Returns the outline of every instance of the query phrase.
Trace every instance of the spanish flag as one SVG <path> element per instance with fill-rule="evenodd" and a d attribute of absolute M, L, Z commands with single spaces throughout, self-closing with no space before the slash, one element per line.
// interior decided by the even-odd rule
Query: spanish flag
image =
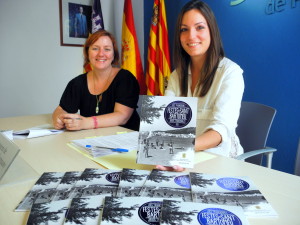
<path fill-rule="evenodd" d="M 122 25 L 122 50 L 121 54 L 122 62 L 122 68 L 129 70 L 136 78 L 138 80 L 140 87 L 140 94 L 146 94 L 146 86 L 144 74 L 139 50 L 138 41 L 136 35 L 131 0 L 125 0 L 124 3 L 123 24 Z"/>
<path fill-rule="evenodd" d="M 171 72 L 171 68 L 169 48 L 168 33 L 166 16 L 164 0 L 154 0 L 153 12 L 150 30 L 148 49 L 147 61 L 146 82 L 148 87 L 147 92 L 148 95 L 164 95 L 165 89 Z"/>

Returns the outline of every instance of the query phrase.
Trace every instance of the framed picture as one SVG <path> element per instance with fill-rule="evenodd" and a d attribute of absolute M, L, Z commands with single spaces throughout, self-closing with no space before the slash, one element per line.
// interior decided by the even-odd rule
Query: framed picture
<path fill-rule="evenodd" d="M 61 46 L 83 46 L 88 36 L 91 29 L 91 22 L 92 8 L 93 0 L 59 0 L 60 14 L 60 34 Z"/>

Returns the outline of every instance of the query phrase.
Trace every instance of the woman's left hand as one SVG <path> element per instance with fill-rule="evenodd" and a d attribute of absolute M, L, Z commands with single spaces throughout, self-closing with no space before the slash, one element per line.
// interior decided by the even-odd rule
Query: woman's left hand
<path fill-rule="evenodd" d="M 67 130 L 81 130 L 83 125 L 83 117 L 77 114 L 64 114 L 63 117 L 64 117 L 63 121 Z"/>

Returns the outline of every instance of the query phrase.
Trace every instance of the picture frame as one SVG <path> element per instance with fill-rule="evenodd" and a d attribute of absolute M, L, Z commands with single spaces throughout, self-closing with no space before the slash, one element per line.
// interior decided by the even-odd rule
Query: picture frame
<path fill-rule="evenodd" d="M 84 44 L 90 32 L 91 28 L 91 22 L 92 8 L 93 0 L 59 0 L 60 24 L 60 38 L 61 46 L 73 46 L 82 47 Z"/>

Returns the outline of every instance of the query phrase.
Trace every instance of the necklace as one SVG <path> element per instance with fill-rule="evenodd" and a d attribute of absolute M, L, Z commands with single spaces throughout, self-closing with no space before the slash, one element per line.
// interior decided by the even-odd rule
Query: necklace
<path fill-rule="evenodd" d="M 99 112 L 99 104 L 102 100 L 102 95 L 104 91 L 103 92 L 97 95 L 95 95 L 96 99 L 96 106 L 95 111 L 97 115 Z M 93 72 L 94 88 L 94 92 L 96 92 L 96 87 L 95 83 L 96 85 L 94 70 Z M 112 69 L 109 73 L 107 80 L 106 80 L 104 88 L 105 88 L 110 78 L 111 73 Z"/>
<path fill-rule="evenodd" d="M 99 111 L 99 102 L 101 102 L 102 98 L 102 93 L 98 94 L 100 95 L 96 95 L 96 110 L 95 111 L 97 115 Z"/>

